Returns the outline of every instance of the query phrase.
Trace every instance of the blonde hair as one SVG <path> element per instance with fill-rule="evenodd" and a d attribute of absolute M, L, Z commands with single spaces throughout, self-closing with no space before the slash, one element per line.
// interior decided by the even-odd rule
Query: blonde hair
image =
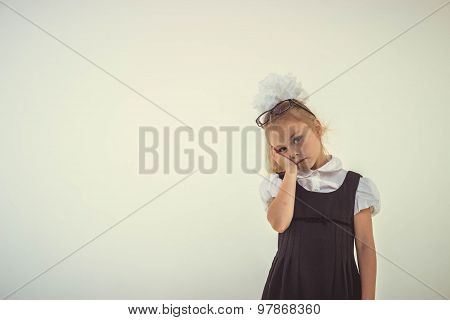
<path fill-rule="evenodd" d="M 266 161 L 265 166 L 268 173 L 276 173 L 284 171 L 275 161 L 272 156 L 271 146 L 269 140 L 269 133 L 273 125 L 277 123 L 279 119 L 293 118 L 297 121 L 301 121 L 305 123 L 318 135 L 318 133 L 314 125 L 314 120 L 318 118 L 316 117 L 301 107 L 294 104 L 290 109 L 280 115 L 269 115 L 269 121 L 261 127 L 264 129 L 266 145 L 265 147 L 266 153 Z M 326 156 L 330 155 L 330 154 L 324 145 L 324 136 L 330 129 L 328 125 L 322 124 L 322 121 L 320 121 L 321 125 L 322 133 L 319 138 L 321 145 L 321 149 L 322 153 Z M 296 99 L 295 100 L 300 103 L 307 108 L 304 102 L 300 100 Z"/>

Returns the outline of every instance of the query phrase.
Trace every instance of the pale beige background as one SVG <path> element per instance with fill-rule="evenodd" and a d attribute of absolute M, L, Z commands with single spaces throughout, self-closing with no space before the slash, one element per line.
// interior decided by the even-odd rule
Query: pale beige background
<path fill-rule="evenodd" d="M 205 126 L 253 126 L 256 112 L 251 105 L 258 81 L 270 72 L 297 74 L 304 87 L 312 92 L 440 6 L 444 1 L 201 1 L 32 1 L 4 0 L 10 6 L 195 129 Z M 174 129 L 181 124 L 0 3 L 0 136 L 2 148 L 0 190 L 0 294 L 6 296 L 186 176 L 178 173 L 138 175 L 138 126 L 169 126 Z M 448 127 L 450 6 L 447 6 L 312 96 L 310 106 L 331 129 L 327 141 L 329 151 L 342 159 L 344 166 L 373 179 L 382 194 L 382 210 L 374 219 L 376 245 L 379 252 L 448 298 L 450 294 L 449 224 L 450 220 Z M 218 173 L 212 175 L 196 173 L 8 298 L 13 299 L 259 299 L 276 249 L 277 235 L 267 223 L 258 192 L 261 176 L 242 172 L 240 133 L 234 133 L 233 174 L 226 174 L 225 135 L 214 147 L 220 158 Z M 377 290 L 377 299 L 441 299 L 439 295 L 379 256 Z M 203 154 L 196 141 L 185 143 L 196 150 L 196 157 Z M 252 147 L 247 158 L 263 157 Z"/>

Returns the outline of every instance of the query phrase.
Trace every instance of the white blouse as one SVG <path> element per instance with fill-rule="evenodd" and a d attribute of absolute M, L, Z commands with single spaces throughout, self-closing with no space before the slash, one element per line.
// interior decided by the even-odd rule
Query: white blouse
<path fill-rule="evenodd" d="M 339 188 L 342 184 L 348 171 L 343 169 L 341 160 L 335 156 L 331 155 L 331 159 L 319 168 L 312 170 L 311 174 L 306 177 L 297 176 L 297 182 L 303 187 L 309 191 L 318 192 L 331 192 Z M 381 208 L 380 194 L 376 186 L 371 179 L 365 177 L 361 177 L 359 183 L 356 193 L 354 214 L 358 213 L 362 210 L 371 207 L 372 217 L 379 212 Z M 260 185 L 260 196 L 265 210 L 267 212 L 269 200 L 277 195 L 282 181 L 276 173 L 271 173 L 267 179 L 263 179 Z"/>

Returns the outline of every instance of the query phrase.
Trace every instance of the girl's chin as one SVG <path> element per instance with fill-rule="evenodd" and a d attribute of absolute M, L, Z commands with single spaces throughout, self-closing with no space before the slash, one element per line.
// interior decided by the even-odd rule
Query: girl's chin
<path fill-rule="evenodd" d="M 307 162 L 308 160 L 306 159 L 301 162 L 297 163 L 298 170 L 299 169 L 303 169 L 303 170 L 308 168 L 308 162 Z"/>

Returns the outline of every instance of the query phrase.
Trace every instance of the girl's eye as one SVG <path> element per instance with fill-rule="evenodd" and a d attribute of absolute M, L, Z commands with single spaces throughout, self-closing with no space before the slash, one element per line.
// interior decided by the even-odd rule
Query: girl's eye
<path fill-rule="evenodd" d="M 298 143 L 301 139 L 301 136 L 298 136 L 293 139 L 294 143 Z"/>
<path fill-rule="evenodd" d="M 284 152 L 286 148 L 284 147 L 279 148 L 277 151 L 279 153 L 283 153 Z"/>

